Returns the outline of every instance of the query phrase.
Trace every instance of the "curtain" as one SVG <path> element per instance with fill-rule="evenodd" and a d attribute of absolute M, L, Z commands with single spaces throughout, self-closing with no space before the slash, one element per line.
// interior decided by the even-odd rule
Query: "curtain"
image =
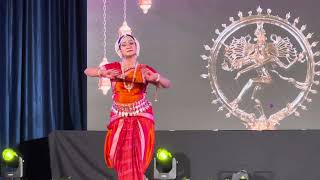
<path fill-rule="evenodd" d="M 0 92 L 0 150 L 6 147 L 15 145 L 22 141 L 45 137 L 53 130 L 79 130 L 86 129 L 86 96 L 87 92 L 86 85 L 86 78 L 83 72 L 86 66 L 86 42 L 87 38 L 86 33 L 86 20 L 87 4 L 86 0 L 1 0 L 0 5 L 0 81 L 1 85 Z"/>

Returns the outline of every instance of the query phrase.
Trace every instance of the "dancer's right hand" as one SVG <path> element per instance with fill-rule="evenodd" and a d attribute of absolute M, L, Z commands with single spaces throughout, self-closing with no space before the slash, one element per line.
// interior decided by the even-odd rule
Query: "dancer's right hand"
<path fill-rule="evenodd" d="M 113 69 L 109 69 L 107 70 L 103 69 L 101 70 L 100 71 L 100 76 L 103 77 L 111 79 L 116 79 L 120 74 L 121 76 L 121 72 L 119 70 Z"/>

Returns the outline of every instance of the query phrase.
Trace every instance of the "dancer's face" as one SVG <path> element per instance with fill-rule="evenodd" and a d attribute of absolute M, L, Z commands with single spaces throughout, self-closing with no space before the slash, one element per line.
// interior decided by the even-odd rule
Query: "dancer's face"
<path fill-rule="evenodd" d="M 137 51 L 136 43 L 135 42 L 131 37 L 127 36 L 128 37 L 124 37 L 124 38 L 121 42 L 120 46 L 120 50 L 123 57 L 131 57 L 135 55 L 136 55 Z"/>

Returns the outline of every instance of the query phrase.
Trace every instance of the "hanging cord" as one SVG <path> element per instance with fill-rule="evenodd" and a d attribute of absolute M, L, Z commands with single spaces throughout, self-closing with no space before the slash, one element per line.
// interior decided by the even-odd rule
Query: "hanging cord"
<path fill-rule="evenodd" d="M 107 22 L 107 18 L 111 17 L 109 16 L 111 15 L 107 16 L 107 12 L 111 12 L 107 11 L 107 7 L 111 6 L 110 5 L 110 0 L 103 0 L 103 59 L 99 66 L 101 68 L 106 64 L 108 64 L 107 55 L 107 26 L 106 28 Z M 106 95 L 111 86 L 111 83 L 109 79 L 108 78 L 104 78 L 100 77 L 99 79 L 98 86 L 100 90 L 102 90 L 104 95 Z"/>
<path fill-rule="evenodd" d="M 123 6 L 124 7 L 123 10 L 123 18 L 124 22 L 126 22 L 127 12 L 127 1 L 125 0 L 122 2 L 124 3 Z"/>
<path fill-rule="evenodd" d="M 107 51 L 106 53 L 107 45 L 107 31 L 106 27 L 107 21 L 107 13 L 106 15 L 107 8 L 106 1 L 108 0 L 103 0 L 103 34 L 104 38 L 103 43 L 104 41 L 103 46 L 104 49 L 103 50 L 104 54 L 103 57 L 106 58 L 106 55 Z"/>
<path fill-rule="evenodd" d="M 104 36 L 103 43 L 103 47 L 104 51 L 103 49 L 104 54 L 103 57 L 106 58 L 107 58 L 107 49 L 111 49 L 107 47 L 109 47 L 109 44 L 107 44 L 108 31 L 107 30 L 107 23 L 110 22 L 111 14 L 111 7 L 110 9 L 111 4 L 110 0 L 103 0 L 103 38 Z"/>

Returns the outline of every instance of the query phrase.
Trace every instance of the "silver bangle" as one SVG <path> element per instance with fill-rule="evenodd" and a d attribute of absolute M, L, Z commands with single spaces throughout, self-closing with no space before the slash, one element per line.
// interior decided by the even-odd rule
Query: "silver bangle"
<path fill-rule="evenodd" d="M 101 68 L 99 68 L 98 71 L 98 77 L 101 77 Z"/>

